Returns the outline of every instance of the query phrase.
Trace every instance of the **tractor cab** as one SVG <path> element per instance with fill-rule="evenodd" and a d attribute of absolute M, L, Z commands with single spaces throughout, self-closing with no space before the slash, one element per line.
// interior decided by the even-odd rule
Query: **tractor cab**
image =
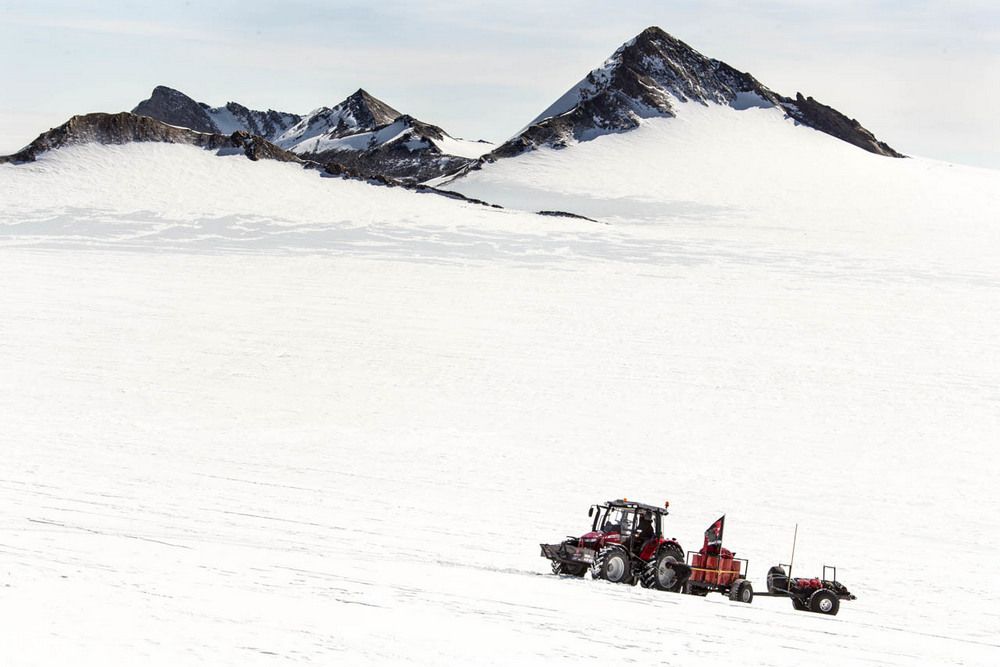
<path fill-rule="evenodd" d="M 588 513 L 592 520 L 590 531 L 579 537 L 570 537 L 559 544 L 541 544 L 541 555 L 551 561 L 553 573 L 583 576 L 588 569 L 592 568 L 595 578 L 608 578 L 613 581 L 635 583 L 641 579 L 649 565 L 654 565 L 667 555 L 678 563 L 683 563 L 683 552 L 675 540 L 663 538 L 663 519 L 668 513 L 668 502 L 661 507 L 620 499 L 591 506 Z M 653 585 L 651 575 L 643 580 L 643 585 Z M 667 582 L 664 587 L 673 585 Z"/>
<path fill-rule="evenodd" d="M 663 527 L 662 517 L 668 513 L 667 507 L 659 507 L 623 500 L 615 500 L 599 505 L 592 506 L 589 513 L 593 520 L 590 532 L 580 538 L 581 543 L 596 549 L 612 544 L 620 544 L 635 556 L 640 557 L 644 551 L 654 550 L 662 539 Z"/>

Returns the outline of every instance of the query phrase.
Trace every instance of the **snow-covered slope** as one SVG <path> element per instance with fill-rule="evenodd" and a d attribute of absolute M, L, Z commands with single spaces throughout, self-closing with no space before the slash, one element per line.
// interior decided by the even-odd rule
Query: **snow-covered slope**
<path fill-rule="evenodd" d="M 602 136 L 561 150 L 543 148 L 483 166 L 445 184 L 445 188 L 510 207 L 531 210 L 553 209 L 571 211 L 620 225 L 655 224 L 715 235 L 717 224 L 734 225 L 742 239 L 780 240 L 781 245 L 826 252 L 851 254 L 865 250 L 905 255 L 935 265 L 949 252 L 948 261 L 962 259 L 969 270 L 988 265 L 1000 240 L 1000 228 L 994 222 L 1000 206 L 1000 173 L 922 159 L 893 160 L 865 152 L 821 132 L 801 127 L 774 108 L 735 109 L 728 106 L 677 102 L 675 118 L 648 118 L 632 131 Z"/>
<path fill-rule="evenodd" d="M 440 232 L 454 235 L 458 251 L 465 228 L 524 230 L 523 234 L 539 234 L 566 226 L 562 221 L 458 201 L 432 194 L 327 177 L 322 172 L 303 169 L 301 165 L 265 160 L 251 162 L 238 150 L 215 152 L 193 146 L 149 142 L 110 146 L 97 144 L 73 145 L 38 154 L 37 161 L 20 165 L 1 165 L 0 196 L 5 203 L 0 245 L 37 246 L 114 243 L 114 247 L 189 248 L 241 247 L 267 249 L 307 249 L 316 246 L 332 251 L 380 247 L 389 229 L 405 226 L 411 234 L 434 236 Z M 480 244 L 478 235 L 466 243 Z"/>
<path fill-rule="evenodd" d="M 459 182 L 518 204 L 588 211 L 613 224 L 527 215 L 321 176 L 292 164 L 220 156 L 186 145 L 75 146 L 43 153 L 35 163 L 0 165 L 0 447 L 5 462 L 0 477 L 0 647 L 6 664 L 449 664 L 606 663 L 784 665 L 988 665 L 999 655 L 993 546 L 1000 538 L 996 435 L 1000 428 L 1000 252 L 997 173 L 872 155 L 765 111 L 693 107 L 694 111 L 560 151 L 542 150 L 487 166 Z M 768 565 L 788 558 L 792 526 L 800 523 L 796 567 L 805 575 L 830 562 L 859 597 L 833 619 L 795 612 L 786 601 L 761 599 L 745 605 L 551 576 L 536 544 L 586 529 L 589 503 L 620 496 L 672 504 L 668 531 L 690 549 L 711 521 L 727 512 L 726 544 L 746 558 L 758 588 Z M 791 129 L 805 139 L 776 150 Z"/>

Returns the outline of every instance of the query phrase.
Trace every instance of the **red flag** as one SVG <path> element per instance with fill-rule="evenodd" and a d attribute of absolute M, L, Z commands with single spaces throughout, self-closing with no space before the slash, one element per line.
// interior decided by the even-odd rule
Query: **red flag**
<path fill-rule="evenodd" d="M 718 546 L 722 544 L 725 515 L 723 515 L 710 526 L 705 532 L 705 536 L 703 548 L 706 548 L 710 546 Z"/>

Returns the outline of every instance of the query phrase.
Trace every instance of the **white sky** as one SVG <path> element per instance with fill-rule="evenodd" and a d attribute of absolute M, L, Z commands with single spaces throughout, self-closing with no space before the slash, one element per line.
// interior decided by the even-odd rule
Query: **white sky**
<path fill-rule="evenodd" d="M 657 25 L 706 54 L 752 74 L 785 96 L 800 91 L 851 115 L 901 152 L 1000 169 L 1000 3 L 995 0 L 935 1 L 727 0 L 610 2 L 385 0 L 379 2 L 299 0 L 224 0 L 212 3 L 109 0 L 88 3 L 63 0 L 0 0 L 0 154 L 12 152 L 76 112 L 129 110 L 158 84 L 169 85 L 213 106 L 234 100 L 251 107 L 300 112 L 336 103 L 361 86 L 403 112 L 441 126 L 456 136 L 502 140 L 515 132 L 627 40 L 649 25 Z"/>

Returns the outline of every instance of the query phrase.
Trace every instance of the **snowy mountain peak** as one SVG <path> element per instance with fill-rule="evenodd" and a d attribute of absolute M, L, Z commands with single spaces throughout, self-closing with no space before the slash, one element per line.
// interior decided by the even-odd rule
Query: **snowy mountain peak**
<path fill-rule="evenodd" d="M 279 146 L 317 161 L 333 162 L 361 173 L 385 176 L 411 182 L 421 181 L 455 171 L 468 165 L 491 148 L 490 144 L 453 139 L 440 127 L 422 122 L 407 114 L 402 113 L 361 88 L 333 108 L 322 107 L 308 114 L 275 141 Z"/>
<path fill-rule="evenodd" d="M 390 124 L 401 115 L 397 110 L 371 95 L 360 87 L 357 91 L 332 108 L 322 107 L 308 114 L 279 137 L 276 143 L 294 150 L 308 150 L 312 152 L 320 152 L 325 142 L 362 132 L 373 130 L 380 126 Z"/>
<path fill-rule="evenodd" d="M 350 112 L 360 127 L 369 129 L 392 122 L 402 114 L 386 103 L 371 95 L 362 88 L 360 88 L 345 100 L 339 106 Z"/>
<path fill-rule="evenodd" d="M 533 120 L 531 124 L 491 154 L 492 157 L 509 157 L 540 146 L 563 147 L 572 141 L 585 141 L 604 134 L 635 129 L 645 117 L 674 117 L 684 103 L 728 105 L 738 109 L 754 107 L 775 107 L 794 120 L 877 154 L 898 157 L 902 156 L 875 137 L 858 123 L 833 109 L 808 98 L 792 100 L 769 89 L 748 73 L 742 72 L 719 60 L 711 59 L 654 25 L 646 29 L 615 51 L 607 60 Z"/>

